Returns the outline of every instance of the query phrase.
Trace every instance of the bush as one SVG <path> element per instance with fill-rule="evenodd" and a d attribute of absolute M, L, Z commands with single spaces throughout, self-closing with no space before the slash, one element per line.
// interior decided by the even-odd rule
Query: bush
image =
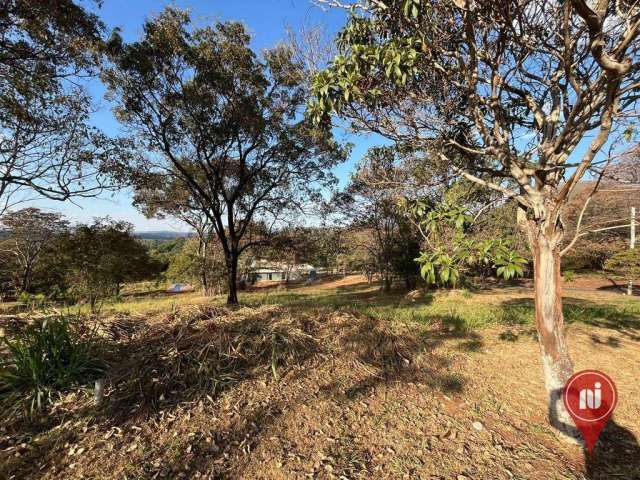
<path fill-rule="evenodd" d="M 47 300 L 44 294 L 32 294 L 25 292 L 21 292 L 18 297 L 18 302 L 24 304 L 28 310 L 32 311 L 38 308 L 41 308 L 45 306 Z"/>
<path fill-rule="evenodd" d="M 77 323 L 66 317 L 62 316 L 58 318 L 49 318 L 36 321 L 31 325 L 11 333 L 2 339 L 7 351 L 0 358 L 0 400 L 10 400 L 13 412 L 23 406 L 30 413 L 40 410 L 52 401 L 55 395 L 77 384 L 85 383 L 95 378 L 103 372 L 103 364 L 91 355 L 94 343 L 91 338 L 87 339 L 80 334 Z"/>
<path fill-rule="evenodd" d="M 563 272 L 563 275 L 565 282 L 570 283 L 576 280 L 577 276 L 575 272 L 572 270 L 568 270 Z"/>
<path fill-rule="evenodd" d="M 613 274 L 621 276 L 627 280 L 633 281 L 640 276 L 640 248 L 625 250 L 614 255 L 605 262 L 605 270 Z"/>

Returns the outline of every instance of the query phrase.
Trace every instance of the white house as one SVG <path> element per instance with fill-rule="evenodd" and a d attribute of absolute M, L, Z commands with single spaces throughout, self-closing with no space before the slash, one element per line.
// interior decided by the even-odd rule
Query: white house
<path fill-rule="evenodd" d="M 249 274 L 249 283 L 257 283 L 266 281 L 307 280 L 307 279 L 314 280 L 316 277 L 316 270 L 314 266 L 309 264 L 290 264 L 283 262 L 279 262 L 263 260 L 257 260 L 252 263 Z"/>

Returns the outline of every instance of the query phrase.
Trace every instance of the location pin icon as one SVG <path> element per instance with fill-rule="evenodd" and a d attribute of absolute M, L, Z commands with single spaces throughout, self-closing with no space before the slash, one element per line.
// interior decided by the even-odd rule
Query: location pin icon
<path fill-rule="evenodd" d="M 591 454 L 600 435 L 612 415 L 617 403 L 618 398 L 616 386 L 610 377 L 603 373 L 595 370 L 584 370 L 574 374 L 567 382 L 563 391 L 563 398 L 564 404 L 584 440 L 587 451 Z"/>

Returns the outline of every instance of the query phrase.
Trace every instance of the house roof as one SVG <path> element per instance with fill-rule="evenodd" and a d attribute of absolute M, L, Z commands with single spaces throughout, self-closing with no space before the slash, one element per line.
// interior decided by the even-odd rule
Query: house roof
<path fill-rule="evenodd" d="M 308 264 L 294 264 L 292 265 L 285 262 L 272 261 L 264 260 L 255 260 L 251 265 L 251 271 L 256 273 L 282 272 L 290 269 L 292 271 L 306 271 L 315 270 L 315 266 Z"/>

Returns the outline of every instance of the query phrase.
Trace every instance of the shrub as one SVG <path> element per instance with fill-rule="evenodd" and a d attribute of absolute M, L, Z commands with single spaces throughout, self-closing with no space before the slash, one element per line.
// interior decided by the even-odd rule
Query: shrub
<path fill-rule="evenodd" d="M 622 251 L 614 255 L 605 262 L 605 271 L 621 276 L 627 280 L 632 281 L 640 276 L 640 248 L 639 248 Z"/>
<path fill-rule="evenodd" d="M 43 408 L 53 400 L 54 396 L 76 384 L 84 383 L 98 376 L 103 370 L 102 363 L 92 356 L 94 343 L 91 338 L 86 338 L 79 332 L 79 324 L 67 317 L 61 316 L 37 321 L 28 326 L 10 333 L 1 339 L 7 349 L 0 358 L 0 400 L 10 400 L 13 412 L 23 406 L 31 414 Z"/>
<path fill-rule="evenodd" d="M 563 272 L 563 276 L 565 281 L 568 283 L 570 283 L 576 280 L 577 276 L 575 272 L 571 270 L 566 270 L 568 271 Z"/>
<path fill-rule="evenodd" d="M 35 310 L 35 309 L 44 307 L 46 303 L 46 298 L 44 294 L 32 294 L 25 292 L 21 292 L 18 297 L 18 302 L 24 304 L 27 309 L 31 311 Z"/>

